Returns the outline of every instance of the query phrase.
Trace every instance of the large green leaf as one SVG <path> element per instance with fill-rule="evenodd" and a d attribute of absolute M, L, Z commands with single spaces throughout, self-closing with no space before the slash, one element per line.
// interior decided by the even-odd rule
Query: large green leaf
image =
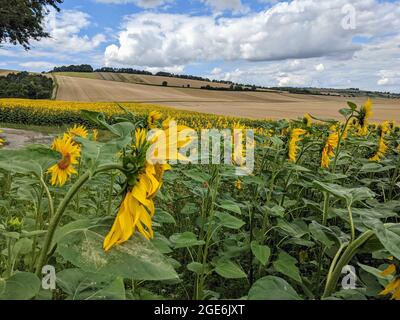
<path fill-rule="evenodd" d="M 341 186 L 337 184 L 333 184 L 323 183 L 319 181 L 314 181 L 313 183 L 315 187 L 323 191 L 327 192 L 341 199 L 345 200 L 348 206 L 350 206 L 354 203 L 360 201 L 373 198 L 375 195 L 370 189 L 365 187 L 355 188 L 346 188 Z"/>
<path fill-rule="evenodd" d="M 34 298 L 38 294 L 40 289 L 41 283 L 39 279 L 35 274 L 26 272 L 20 272 L 7 279 L 5 283 L 5 286 L 2 291 L 4 291 L 0 295 L 0 300 L 28 300 Z"/>
<path fill-rule="evenodd" d="M 104 235 L 88 229 L 82 229 L 70 233 L 58 241 L 57 251 L 68 261 L 85 271 L 108 275 L 112 274 L 120 277 L 138 280 L 160 280 L 177 279 L 178 277 L 174 269 L 165 257 L 147 240 L 139 234 L 135 234 L 130 240 L 121 245 L 113 247 L 110 251 L 104 252 L 103 247 Z"/>
<path fill-rule="evenodd" d="M 394 256 L 399 260 L 400 260 L 400 226 L 399 224 L 395 225 L 389 225 L 389 226 L 381 224 L 375 224 L 376 228 L 375 229 L 375 233 L 377 237 L 382 244 L 385 248 L 387 250 Z"/>
<path fill-rule="evenodd" d="M 260 263 L 264 266 L 266 265 L 269 259 L 271 252 L 270 248 L 269 247 L 264 245 L 260 245 L 257 241 L 253 241 L 251 244 L 251 249 L 254 255 Z"/>
<path fill-rule="evenodd" d="M 215 267 L 215 272 L 221 276 L 228 279 L 235 279 L 246 278 L 247 276 L 239 265 L 229 260 L 220 260 Z"/>
<path fill-rule="evenodd" d="M 196 236 L 196 235 L 191 232 L 185 232 L 183 233 L 175 234 L 170 237 L 170 241 L 174 244 L 175 248 L 187 248 L 189 247 L 203 245 L 205 242 L 202 240 L 198 240 Z"/>
<path fill-rule="evenodd" d="M 0 169 L 2 169 L 13 173 L 26 174 L 34 174 L 38 176 L 42 176 L 43 172 L 47 171 L 48 168 L 59 160 L 60 156 L 57 152 L 53 151 L 48 147 L 43 145 L 30 145 L 22 149 L 16 150 L 0 150 Z"/>
<path fill-rule="evenodd" d="M 220 220 L 219 223 L 223 226 L 232 229 L 240 229 L 245 223 L 245 222 L 227 213 L 223 212 L 218 212 L 214 215 Z"/>
<path fill-rule="evenodd" d="M 125 288 L 123 278 L 112 275 L 105 275 L 94 273 L 85 272 L 79 269 L 67 269 L 57 273 L 57 285 L 68 295 L 68 299 L 75 300 L 125 300 Z"/>
<path fill-rule="evenodd" d="M 260 279 L 254 283 L 248 294 L 248 299 L 251 300 L 301 300 L 301 299 L 294 289 L 283 279 L 278 277 L 272 276 L 267 276 Z"/>
<path fill-rule="evenodd" d="M 302 280 L 299 271 L 298 267 L 296 266 L 297 262 L 297 260 L 285 252 L 281 251 L 278 256 L 277 260 L 273 262 L 274 269 L 278 272 L 283 274 L 300 283 Z"/>

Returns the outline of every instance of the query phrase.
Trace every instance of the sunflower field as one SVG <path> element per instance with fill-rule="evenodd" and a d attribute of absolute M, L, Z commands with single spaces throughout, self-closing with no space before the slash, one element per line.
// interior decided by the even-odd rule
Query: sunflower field
<path fill-rule="evenodd" d="M 317 119 L 309 115 L 297 120 L 266 121 L 230 118 L 179 111 L 152 105 L 91 103 L 14 100 L 0 100 L 0 122 L 57 126 L 70 124 L 70 128 L 50 145 L 29 145 L 20 150 L 0 149 L 0 299 L 73 300 L 109 299 L 122 300 L 182 299 L 187 300 L 234 299 L 265 300 L 377 300 L 400 299 L 400 129 L 392 122 L 375 125 L 370 123 L 373 107 L 369 99 L 362 107 L 349 102 L 341 111 L 342 121 Z M 190 127 L 197 131 L 208 128 L 255 130 L 255 167 L 252 174 L 237 176 L 234 164 L 149 163 L 146 156 L 154 141 L 145 138 L 150 129 L 168 135 L 171 118 L 176 119 L 178 132 Z M 178 137 L 176 148 L 184 147 L 188 141 Z M 167 161 L 180 160 L 177 154 L 167 153 Z"/>

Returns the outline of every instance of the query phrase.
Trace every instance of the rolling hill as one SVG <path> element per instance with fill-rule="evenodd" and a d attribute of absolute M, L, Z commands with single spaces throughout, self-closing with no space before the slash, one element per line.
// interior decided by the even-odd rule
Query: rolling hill
<path fill-rule="evenodd" d="M 152 103 L 183 109 L 223 115 L 257 118 L 264 118 L 277 119 L 302 117 L 306 112 L 318 117 L 333 118 L 341 119 L 338 110 L 344 107 L 348 98 L 335 96 L 305 95 L 293 94 L 282 92 L 248 92 L 214 91 L 192 88 L 154 86 L 161 77 L 143 76 L 145 75 L 100 74 L 90 73 L 86 74 L 73 74 L 55 75 L 59 85 L 56 100 L 79 101 L 128 101 Z M 374 99 L 375 108 L 374 121 L 383 121 L 389 119 L 400 121 L 400 99 L 378 99 Z M 140 84 L 122 80 L 134 77 L 153 84 Z M 365 100 L 365 96 L 351 99 L 361 105 Z M 177 82 L 187 82 L 188 80 L 171 78 Z M 102 81 L 97 77 L 103 77 Z"/>

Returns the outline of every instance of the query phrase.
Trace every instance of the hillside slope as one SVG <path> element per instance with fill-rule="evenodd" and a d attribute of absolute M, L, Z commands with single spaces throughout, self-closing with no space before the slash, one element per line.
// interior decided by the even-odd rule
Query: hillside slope
<path fill-rule="evenodd" d="M 224 115 L 254 118 L 266 118 L 277 119 L 302 117 L 306 112 L 319 117 L 336 118 L 341 119 L 337 111 L 346 105 L 346 98 L 324 96 L 300 95 L 272 92 L 244 92 L 212 91 L 197 89 L 177 88 L 152 86 L 112 81 L 74 77 L 56 76 L 59 87 L 56 100 L 85 101 L 129 101 L 155 103 L 183 109 Z M 392 120 L 400 121 L 400 100 L 380 99 L 374 99 L 375 111 L 373 120 L 377 121 Z M 364 102 L 366 98 L 355 98 L 354 101 L 360 104 Z"/>

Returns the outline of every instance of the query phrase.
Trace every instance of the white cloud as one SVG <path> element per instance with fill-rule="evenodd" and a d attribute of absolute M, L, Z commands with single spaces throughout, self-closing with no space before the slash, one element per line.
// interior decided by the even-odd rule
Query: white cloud
<path fill-rule="evenodd" d="M 211 71 L 212 76 L 213 75 L 220 75 L 222 73 L 222 69 L 217 67 L 215 68 Z"/>
<path fill-rule="evenodd" d="M 315 70 L 321 72 L 325 70 L 325 68 L 324 64 L 320 63 L 320 64 L 315 65 Z"/>
<path fill-rule="evenodd" d="M 174 0 L 95 0 L 95 1 L 100 3 L 117 4 L 126 4 L 131 3 L 139 7 L 144 8 L 146 9 L 159 7 L 164 5 L 168 3 L 174 2 Z"/>
<path fill-rule="evenodd" d="M 105 60 L 108 65 L 119 64 L 131 64 L 155 67 L 161 67 L 186 64 L 201 61 L 226 60 L 269 61 L 289 59 L 300 59 L 329 56 L 343 59 L 349 58 L 357 51 L 361 49 L 361 45 L 354 44 L 352 40 L 355 35 L 365 35 L 378 36 L 390 30 L 400 29 L 400 19 L 394 19 L 395 14 L 400 14 L 400 3 L 388 3 L 378 4 L 377 0 L 358 0 L 353 3 L 357 9 L 357 30 L 344 30 L 341 25 L 342 14 L 341 9 L 347 0 L 339 0 L 322 2 L 314 0 L 295 0 L 290 3 L 279 3 L 265 11 L 235 18 L 226 18 L 207 16 L 192 16 L 183 14 L 143 13 L 126 17 L 123 29 L 119 34 L 119 44 L 114 44 L 108 47 L 105 53 Z"/>
<path fill-rule="evenodd" d="M 66 10 L 58 14 L 56 12 L 52 11 L 46 19 L 45 26 L 50 35 L 50 38 L 43 39 L 39 42 L 33 43 L 33 47 L 49 49 L 53 51 L 66 51 L 70 53 L 84 52 L 93 50 L 106 41 L 106 35 L 99 33 L 91 37 L 85 35 L 81 35 L 81 31 L 88 27 L 90 24 L 90 16 L 86 13 L 74 10 Z"/>
<path fill-rule="evenodd" d="M 241 1 L 242 0 L 201 0 L 202 2 L 211 7 L 214 11 L 218 12 L 227 11 L 241 12 L 243 13 L 249 10 Z"/>
<path fill-rule="evenodd" d="M 31 61 L 22 63 L 18 64 L 22 67 L 23 67 L 30 71 L 47 71 L 53 68 L 54 68 L 55 64 L 50 62 L 42 61 Z"/>

